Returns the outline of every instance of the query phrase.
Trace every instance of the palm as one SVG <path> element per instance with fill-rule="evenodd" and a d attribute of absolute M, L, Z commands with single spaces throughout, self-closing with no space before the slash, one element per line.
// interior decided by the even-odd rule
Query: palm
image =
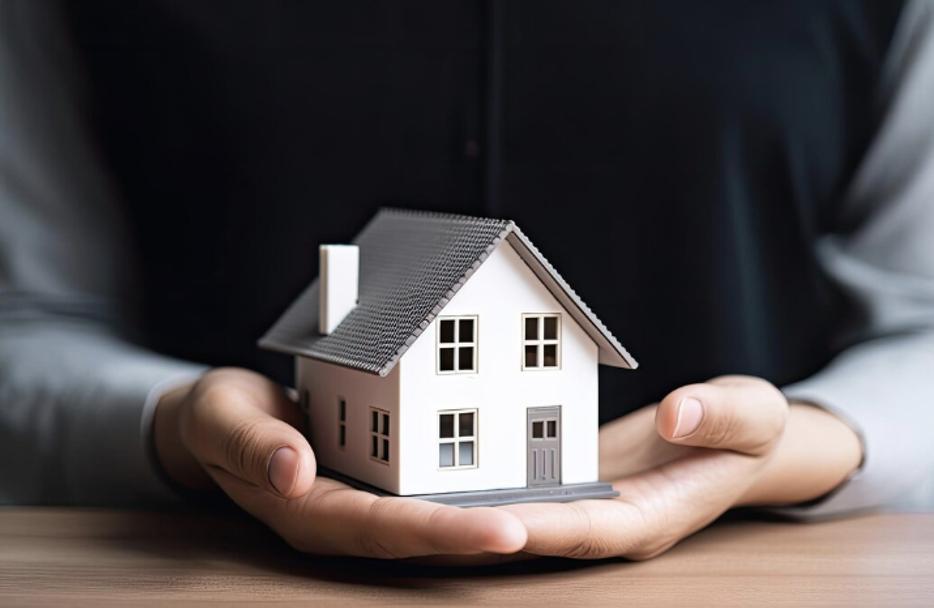
<path fill-rule="evenodd" d="M 534 554 L 586 558 L 621 556 L 637 559 L 646 559 L 664 552 L 683 538 L 704 527 L 734 505 L 747 490 L 767 459 L 734 451 L 674 445 L 662 439 L 656 427 L 656 406 L 650 406 L 604 426 L 601 430 L 600 468 L 601 478 L 610 480 L 620 495 L 617 499 L 583 501 L 572 503 L 515 505 L 506 508 L 527 526 L 529 537 L 525 550 Z"/>
<path fill-rule="evenodd" d="M 521 550 L 526 540 L 525 529 L 515 517 L 501 510 L 491 508 L 461 509 L 414 499 L 380 497 L 353 488 L 339 481 L 318 477 L 309 493 L 290 500 L 274 496 L 264 490 L 221 471 L 215 473 L 215 479 L 240 506 L 264 522 L 297 549 L 310 553 L 336 555 L 353 555 L 386 559 L 436 555 L 473 555 L 485 553 L 511 553 Z"/>

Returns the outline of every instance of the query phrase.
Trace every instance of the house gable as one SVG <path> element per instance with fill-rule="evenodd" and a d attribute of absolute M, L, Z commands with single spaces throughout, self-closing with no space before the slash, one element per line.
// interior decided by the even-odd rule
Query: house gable
<path fill-rule="evenodd" d="M 563 479 L 565 483 L 586 482 L 597 479 L 598 385 L 598 345 L 542 282 L 510 243 L 504 241 L 454 296 L 411 346 L 398 365 L 400 398 L 400 489 L 403 494 L 526 487 L 526 416 L 530 407 L 561 406 L 564 440 L 574 447 L 563 452 Z M 477 420 L 476 468 L 445 469 L 439 465 L 439 415 L 443 412 L 475 411 Z M 477 373 L 438 373 L 438 333 L 441 320 L 464 317 L 477 319 Z M 523 314 L 558 314 L 561 318 L 561 369 L 523 370 Z"/>

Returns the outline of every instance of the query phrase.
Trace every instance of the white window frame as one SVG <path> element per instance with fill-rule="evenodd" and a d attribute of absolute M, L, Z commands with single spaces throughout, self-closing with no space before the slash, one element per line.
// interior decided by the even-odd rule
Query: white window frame
<path fill-rule="evenodd" d="M 438 471 L 448 471 L 478 468 L 479 444 L 478 440 L 479 428 L 479 413 L 477 409 L 460 409 L 456 410 L 439 410 L 437 421 L 439 450 L 438 455 Z M 468 465 L 459 464 L 460 456 L 460 444 L 468 441 L 473 442 L 472 464 Z M 469 436 L 460 436 L 460 414 L 473 414 L 473 434 Z M 441 418 L 445 415 L 454 415 L 454 437 L 441 437 Z M 449 444 L 453 446 L 453 466 L 442 466 L 440 460 L 440 445 Z"/>
<path fill-rule="evenodd" d="M 478 374 L 479 328 L 479 318 L 475 315 L 454 316 L 438 317 L 436 321 L 436 373 L 440 375 L 467 374 Z M 472 369 L 466 370 L 460 370 L 460 352 L 463 347 L 471 347 L 473 352 Z M 454 342 L 441 342 L 442 335 L 441 326 L 444 321 L 453 321 L 455 325 Z M 441 370 L 441 356 L 442 350 L 453 350 L 454 356 L 454 370 Z M 460 328 L 462 320 L 471 320 L 473 324 L 473 332 L 472 341 L 461 341 Z"/>
<path fill-rule="evenodd" d="M 369 442 L 367 447 L 370 459 L 381 464 L 389 465 L 391 460 L 391 416 L 389 411 L 370 406 L 368 414 L 367 425 L 369 438 Z M 376 442 L 374 449 L 374 438 Z"/>
<path fill-rule="evenodd" d="M 346 449 L 347 430 L 347 400 L 338 394 L 337 399 L 337 413 L 338 425 L 337 444 L 339 449 L 344 450 Z"/>
<path fill-rule="evenodd" d="M 524 313 L 521 320 L 521 330 L 522 346 L 520 354 L 523 371 L 545 371 L 560 370 L 562 365 L 561 344 L 562 328 L 563 322 L 561 313 Z M 556 353 L 556 366 L 544 366 L 544 349 L 545 345 L 554 345 Z M 545 318 L 556 318 L 556 338 L 552 339 L 544 339 Z M 537 337 L 533 339 L 526 338 L 526 325 L 529 318 L 537 318 Z M 526 350 L 528 346 L 535 346 L 538 365 L 531 366 L 527 365 Z"/>

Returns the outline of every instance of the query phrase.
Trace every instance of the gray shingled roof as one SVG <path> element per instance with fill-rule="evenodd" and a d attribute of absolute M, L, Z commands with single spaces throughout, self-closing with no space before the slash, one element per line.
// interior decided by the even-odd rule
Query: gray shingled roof
<path fill-rule="evenodd" d="M 506 239 L 558 300 L 599 346 L 601 364 L 634 369 L 637 363 L 561 277 L 512 221 L 392 209 L 383 209 L 353 241 L 360 247 L 359 304 L 329 336 L 318 334 L 319 283 L 317 279 L 306 289 L 260 341 L 259 345 L 268 349 L 321 360 L 382 375 L 388 374 L 408 348 L 497 246 Z"/>

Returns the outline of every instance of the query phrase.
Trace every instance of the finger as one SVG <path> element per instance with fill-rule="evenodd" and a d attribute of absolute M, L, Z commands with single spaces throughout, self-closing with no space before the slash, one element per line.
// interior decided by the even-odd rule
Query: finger
<path fill-rule="evenodd" d="M 517 518 L 511 514 L 494 508 L 463 509 L 415 499 L 380 497 L 353 489 L 331 479 L 319 478 L 308 495 L 299 500 L 285 501 L 263 494 L 230 475 L 221 474 L 217 479 L 224 490 L 243 508 L 266 523 L 295 548 L 308 553 L 335 555 L 352 555 L 385 559 L 437 555 L 511 554 L 520 551 L 525 544 L 527 536 L 525 528 Z"/>
<path fill-rule="evenodd" d="M 277 384 L 259 375 L 238 370 L 229 372 L 214 372 L 196 387 L 182 422 L 182 436 L 188 448 L 216 479 L 215 470 L 220 469 L 266 491 L 288 499 L 306 494 L 314 483 L 316 464 L 312 449 L 299 431 L 283 420 L 298 422 L 296 408 Z"/>
<path fill-rule="evenodd" d="M 657 406 L 648 406 L 617 419 L 602 426 L 599 433 L 599 479 L 619 479 L 651 469 L 686 455 L 697 448 L 675 445 L 662 439 L 656 430 L 654 422 Z"/>
<path fill-rule="evenodd" d="M 666 551 L 682 539 L 707 525 L 725 512 L 748 487 L 754 470 L 761 465 L 761 460 L 734 452 L 707 450 L 612 484 L 621 495 L 614 499 L 581 501 L 570 503 L 523 504 L 502 507 L 519 517 L 528 531 L 528 539 L 524 551 L 538 555 L 590 559 L 625 557 L 632 559 L 648 559 Z"/>
<path fill-rule="evenodd" d="M 741 376 L 729 376 L 714 379 L 706 383 L 689 385 L 675 390 L 662 400 L 656 413 L 656 428 L 662 438 L 677 445 L 732 450 L 751 455 L 761 455 L 770 450 L 782 435 L 788 414 L 788 404 L 782 393 L 771 384 L 761 379 Z"/>

